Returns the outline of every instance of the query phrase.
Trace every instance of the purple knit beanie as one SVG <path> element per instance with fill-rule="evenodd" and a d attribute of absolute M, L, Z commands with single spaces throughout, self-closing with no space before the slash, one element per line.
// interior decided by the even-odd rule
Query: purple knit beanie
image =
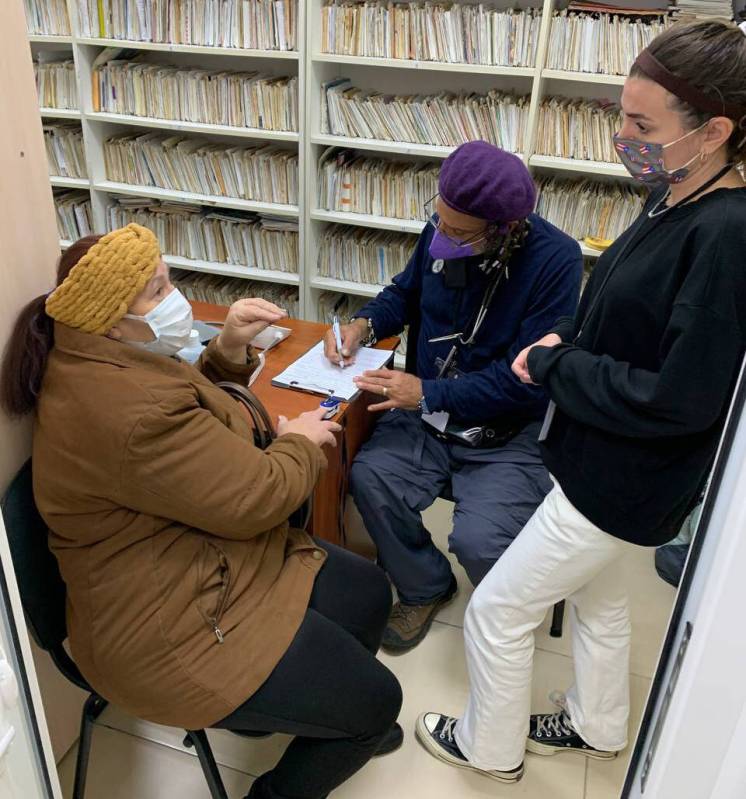
<path fill-rule="evenodd" d="M 520 158 L 484 141 L 470 141 L 459 146 L 444 162 L 439 175 L 439 193 L 442 200 L 453 210 L 491 222 L 506 223 L 524 219 L 535 209 L 536 191 L 532 178 Z"/>

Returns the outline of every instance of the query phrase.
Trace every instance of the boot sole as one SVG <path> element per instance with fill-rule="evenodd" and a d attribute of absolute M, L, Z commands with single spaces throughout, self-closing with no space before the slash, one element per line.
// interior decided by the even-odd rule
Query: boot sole
<path fill-rule="evenodd" d="M 429 618 L 415 637 L 405 642 L 397 643 L 389 643 L 384 640 L 381 644 L 381 648 L 388 654 L 402 654 L 416 647 L 427 635 L 437 614 L 440 610 L 453 602 L 459 593 L 458 586 L 450 597 L 439 602 Z"/>
<path fill-rule="evenodd" d="M 499 773 L 480 769 L 469 764 L 451 758 L 444 754 L 432 741 L 429 732 L 420 718 L 417 722 L 415 730 L 415 736 L 420 743 L 429 753 L 442 762 L 455 767 L 474 772 L 496 781 L 507 784 L 513 784 L 518 782 L 522 779 L 524 772 L 522 770 L 515 775 L 503 776 Z"/>
<path fill-rule="evenodd" d="M 526 743 L 526 750 L 531 753 L 542 756 L 554 756 L 560 754 L 566 754 L 573 753 L 597 760 L 614 760 L 617 756 L 618 752 L 606 752 L 598 750 L 585 750 L 569 747 L 565 748 L 552 746 L 539 743 L 529 738 Z"/>

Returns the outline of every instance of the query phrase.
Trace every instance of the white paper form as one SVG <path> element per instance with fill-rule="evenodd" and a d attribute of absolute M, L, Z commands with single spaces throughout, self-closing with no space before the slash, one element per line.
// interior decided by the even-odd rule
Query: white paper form
<path fill-rule="evenodd" d="M 323 340 L 289 366 L 272 380 L 272 385 L 326 395 L 330 394 L 341 401 L 351 401 L 360 391 L 352 380 L 367 370 L 380 369 L 394 356 L 391 351 L 363 347 L 356 352 L 354 364 L 343 368 L 330 362 L 324 355 Z"/>

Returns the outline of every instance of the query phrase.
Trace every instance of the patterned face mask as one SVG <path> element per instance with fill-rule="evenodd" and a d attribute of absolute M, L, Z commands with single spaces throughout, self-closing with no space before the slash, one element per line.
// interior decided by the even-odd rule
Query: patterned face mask
<path fill-rule="evenodd" d="M 655 185 L 681 183 L 690 173 L 692 164 L 701 157 L 699 153 L 677 169 L 671 170 L 667 169 L 664 164 L 664 150 L 687 138 L 700 130 L 708 124 L 709 120 L 696 129 L 665 145 L 658 143 L 645 142 L 635 139 L 623 138 L 617 135 L 613 137 L 614 145 L 624 166 L 635 180 L 643 183 Z"/>

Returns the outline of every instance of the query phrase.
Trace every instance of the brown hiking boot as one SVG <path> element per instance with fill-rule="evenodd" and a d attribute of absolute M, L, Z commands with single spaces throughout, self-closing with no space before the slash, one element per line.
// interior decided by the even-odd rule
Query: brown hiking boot
<path fill-rule="evenodd" d="M 451 584 L 445 593 L 428 604 L 420 605 L 410 605 L 399 602 L 395 603 L 391 611 L 382 642 L 383 648 L 390 652 L 399 653 L 409 650 L 421 642 L 427 634 L 438 611 L 452 600 L 457 593 L 457 583 L 454 575 Z"/>

